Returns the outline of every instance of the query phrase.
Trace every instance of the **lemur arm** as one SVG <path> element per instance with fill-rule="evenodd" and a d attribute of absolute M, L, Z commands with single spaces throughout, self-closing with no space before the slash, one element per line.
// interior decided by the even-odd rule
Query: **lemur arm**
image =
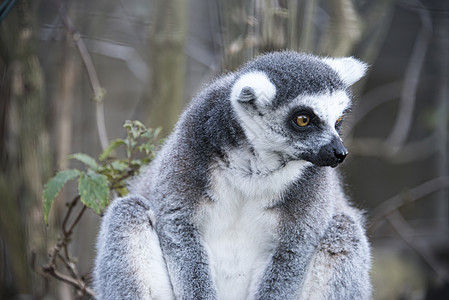
<path fill-rule="evenodd" d="M 292 240 L 281 242 L 265 272 L 259 287 L 256 299 L 358 299 L 365 300 L 371 298 L 371 287 L 369 278 L 370 262 L 370 253 L 369 246 L 360 221 L 356 222 L 353 217 L 343 213 L 339 213 L 332 218 L 327 229 L 320 240 L 316 240 L 313 233 L 304 228 L 303 233 L 295 236 Z"/>
<path fill-rule="evenodd" d="M 372 289 L 370 283 L 369 273 L 370 267 L 370 252 L 368 242 L 363 229 L 361 220 L 356 222 L 357 215 L 353 215 L 344 213 L 339 213 L 333 217 L 310 263 L 309 270 L 302 288 L 299 299 L 360 299 L 362 300 L 371 299 L 372 295 Z"/>
<path fill-rule="evenodd" d="M 172 289 L 159 244 L 158 238 L 153 226 L 152 212 L 145 199 L 137 196 L 128 196 L 130 197 L 115 199 L 108 208 L 103 218 L 97 245 L 97 257 L 95 265 L 95 288 L 97 299 L 151 299 L 156 296 L 165 299 L 173 299 Z"/>
<path fill-rule="evenodd" d="M 311 235 L 307 234 L 303 234 L 293 236 L 280 242 L 268 266 L 265 271 L 258 288 L 257 292 L 256 299 L 295 299 L 294 295 L 297 295 L 305 278 L 308 264 L 314 252 L 316 243 L 312 241 L 317 239 Z"/>
<path fill-rule="evenodd" d="M 199 241 L 199 234 L 193 227 L 186 222 L 186 218 L 177 210 L 157 221 L 153 211 L 145 199 L 137 196 L 131 196 L 125 198 L 117 199 L 111 204 L 103 218 L 97 246 L 98 251 L 95 272 L 95 290 L 99 299 L 217 299 L 216 292 L 212 282 L 206 253 Z M 158 224 L 160 228 L 160 234 L 156 234 Z"/>
<path fill-rule="evenodd" d="M 217 292 L 213 282 L 207 253 L 201 241 L 200 234 L 191 220 L 191 217 L 182 208 L 166 210 L 158 223 L 160 243 L 173 286 L 173 290 L 177 299 L 205 299 L 210 300 L 217 299 Z"/>

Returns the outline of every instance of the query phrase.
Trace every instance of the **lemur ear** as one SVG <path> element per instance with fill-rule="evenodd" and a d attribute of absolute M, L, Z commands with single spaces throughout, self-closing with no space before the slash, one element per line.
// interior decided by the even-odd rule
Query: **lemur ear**
<path fill-rule="evenodd" d="M 248 86 L 242 88 L 237 100 L 238 101 L 242 103 L 254 103 L 254 102 L 256 99 L 256 97 L 254 89 Z"/>
<path fill-rule="evenodd" d="M 356 82 L 365 75 L 368 65 L 361 61 L 352 57 L 345 57 L 341 58 L 323 58 L 323 61 L 331 67 L 339 75 L 343 82 L 349 86 Z"/>
<path fill-rule="evenodd" d="M 266 74 L 262 72 L 253 72 L 242 75 L 235 83 L 232 88 L 231 95 L 231 101 L 236 102 L 243 104 L 255 104 L 258 106 L 270 106 L 270 105 L 274 98 L 276 93 L 276 89 L 275 87 L 268 78 Z"/>

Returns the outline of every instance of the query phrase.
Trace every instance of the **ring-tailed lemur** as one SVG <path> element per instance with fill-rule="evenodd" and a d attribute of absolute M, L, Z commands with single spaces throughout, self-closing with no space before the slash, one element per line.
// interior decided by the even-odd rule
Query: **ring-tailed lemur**
<path fill-rule="evenodd" d="M 130 196 L 115 200 L 108 209 L 103 219 L 98 241 L 98 250 L 95 268 L 95 289 L 100 299 L 365 299 L 371 298 L 370 271 L 370 251 L 363 227 L 363 218 L 360 212 L 348 204 L 337 171 L 333 168 L 343 161 L 347 153 L 339 134 L 342 118 L 350 106 L 350 86 L 365 74 L 365 64 L 353 58 L 320 58 L 315 56 L 286 51 L 259 56 L 236 71 L 215 80 L 197 95 L 181 117 L 173 132 L 150 167 L 131 186 Z"/>

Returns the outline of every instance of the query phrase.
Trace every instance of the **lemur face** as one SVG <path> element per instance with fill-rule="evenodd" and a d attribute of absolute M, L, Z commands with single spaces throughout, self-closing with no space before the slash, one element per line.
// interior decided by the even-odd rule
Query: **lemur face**
<path fill-rule="evenodd" d="M 351 104 L 347 90 L 348 86 L 359 79 L 365 73 L 365 64 L 351 58 L 335 59 L 321 59 L 311 56 L 302 56 L 296 63 L 303 63 L 285 72 L 268 67 L 273 63 L 287 68 L 293 66 L 281 59 L 291 59 L 291 55 L 288 51 L 286 56 L 282 58 L 282 53 L 277 57 L 266 60 L 266 64 L 254 62 L 255 67 L 244 70 L 233 85 L 230 98 L 234 108 L 241 121 L 247 137 L 255 150 L 278 155 L 285 161 L 294 160 L 304 160 L 319 166 L 330 166 L 335 167 L 343 161 L 348 153 L 340 137 L 339 132 L 345 115 Z M 314 71 L 320 74 L 309 73 Z M 295 73 L 295 68 L 300 74 Z"/>

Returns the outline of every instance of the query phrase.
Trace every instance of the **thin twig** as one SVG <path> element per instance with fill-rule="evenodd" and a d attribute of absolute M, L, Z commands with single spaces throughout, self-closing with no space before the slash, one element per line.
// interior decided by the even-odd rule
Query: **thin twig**
<path fill-rule="evenodd" d="M 401 93 L 401 96 L 397 118 L 393 128 L 389 136 L 386 140 L 388 144 L 395 146 L 399 148 L 406 140 L 412 124 L 413 115 L 416 99 L 416 93 L 419 81 L 420 74 L 423 66 L 432 31 L 432 25 L 429 12 L 425 9 L 418 11 L 422 24 L 422 26 L 417 36 L 409 62 L 407 66 Z M 425 8 L 420 1 L 416 0 L 416 4 L 420 7 Z"/>
<path fill-rule="evenodd" d="M 62 273 L 58 272 L 52 264 L 48 264 L 40 268 L 36 268 L 36 254 L 33 250 L 31 260 L 31 269 L 38 274 L 43 277 L 47 279 L 55 278 L 68 284 L 71 285 L 77 289 L 82 291 L 83 293 L 87 294 L 95 299 L 95 293 L 92 289 L 87 286 L 82 282 L 80 283 L 76 280 Z"/>
<path fill-rule="evenodd" d="M 64 236 L 65 236 L 69 235 L 67 229 L 66 231 L 66 226 L 69 218 L 73 209 L 77 202 L 80 198 L 80 195 L 78 195 L 66 206 L 68 206 L 68 210 L 65 215 L 62 225 L 62 228 Z"/>
<path fill-rule="evenodd" d="M 135 174 L 136 170 L 131 168 L 125 173 L 125 174 L 120 177 L 116 179 L 111 183 L 109 187 L 111 190 L 115 190 L 117 188 L 119 183 L 123 183 L 127 179 L 131 177 Z"/>
<path fill-rule="evenodd" d="M 67 223 L 72 213 L 73 209 L 76 205 L 78 200 L 80 199 L 80 195 L 78 195 L 66 206 L 68 207 L 67 211 L 63 220 L 62 226 L 63 239 L 60 238 L 56 247 L 61 248 L 61 246 L 64 250 L 64 253 L 67 259 L 70 260 L 70 257 L 68 249 L 68 245 L 70 238 L 71 234 L 71 230 L 73 230 L 74 229 L 68 230 L 66 229 Z"/>
<path fill-rule="evenodd" d="M 394 210 L 394 211 L 387 215 L 386 218 L 394 228 L 399 235 L 411 248 L 415 250 L 432 269 L 444 280 L 449 284 L 449 275 L 447 271 L 442 267 L 428 245 L 428 244 L 422 242 L 417 242 L 411 237 L 414 231 L 414 230 L 403 217 L 398 210 Z"/>
<path fill-rule="evenodd" d="M 86 211 L 87 207 L 88 206 L 83 205 L 83 206 L 80 212 L 70 227 L 68 231 L 68 237 L 72 234 L 75 227 L 77 225 L 85 211 Z"/>
<path fill-rule="evenodd" d="M 62 224 L 62 237 L 59 237 L 58 241 L 50 254 L 50 259 L 46 265 L 42 266 L 42 270 L 35 269 L 35 253 L 32 259 L 32 268 L 41 275 L 47 278 L 51 276 L 59 280 L 70 284 L 76 287 L 84 294 L 88 293 L 89 295 L 94 296 L 93 292 L 87 285 L 81 277 L 72 262 L 68 250 L 68 245 L 71 239 L 71 236 L 76 225 L 78 224 L 87 208 L 84 204 L 82 208 L 68 229 L 67 228 L 67 224 L 70 217 L 77 202 L 80 198 L 79 194 L 68 204 L 68 208 Z M 57 257 L 61 260 L 66 268 L 70 273 L 72 277 L 70 277 L 56 270 L 56 261 Z M 63 248 L 65 257 L 63 257 L 60 253 Z"/>
<path fill-rule="evenodd" d="M 372 210 L 370 214 L 371 216 L 369 229 L 372 233 L 378 226 L 379 221 L 386 217 L 391 213 L 395 211 L 406 203 L 415 201 L 423 197 L 440 190 L 449 188 L 449 176 L 443 176 L 428 181 L 406 192 L 398 194 L 381 203 L 381 204 Z"/>
<path fill-rule="evenodd" d="M 48 274 L 59 280 L 69 284 L 78 289 L 86 293 L 90 296 L 95 298 L 95 293 L 92 289 L 88 287 L 82 282 L 82 286 L 80 286 L 77 280 L 62 273 L 56 270 L 53 266 L 42 266 L 44 274 L 40 274 L 44 276 L 49 276 L 46 274 Z"/>
<path fill-rule="evenodd" d="M 61 254 L 58 254 L 58 258 L 61 260 L 65 267 L 69 272 L 72 278 L 76 279 L 78 282 L 78 286 L 80 286 L 81 287 L 86 285 L 82 280 L 80 275 L 76 268 L 71 261 L 66 260 Z"/>
<path fill-rule="evenodd" d="M 76 46 L 82 59 L 84 65 L 86 69 L 94 96 L 94 100 L 96 104 L 96 112 L 97 128 L 100 140 L 101 145 L 104 151 L 108 145 L 108 140 L 106 128 L 105 124 L 104 111 L 104 98 L 105 92 L 103 88 L 101 87 L 98 76 L 89 53 L 85 44 L 81 36 L 77 31 L 68 15 L 61 10 L 60 12 L 63 23 L 66 29 L 71 35 Z"/>
<path fill-rule="evenodd" d="M 69 256 L 68 246 L 71 240 L 71 236 L 76 225 L 77 225 L 87 208 L 84 204 L 82 208 L 68 230 L 65 229 L 66 221 L 66 220 L 71 213 L 72 209 L 74 205 L 70 205 L 69 210 L 64 221 L 63 226 L 63 231 L 64 237 L 58 244 L 59 247 L 63 247 L 65 256 L 68 261 L 71 261 L 70 254 Z M 78 196 L 74 199 L 79 199 L 80 197 Z M 73 200 L 72 204 L 76 204 L 75 200 L 74 202 Z"/>
<path fill-rule="evenodd" d="M 383 159 L 392 164 L 406 164 L 417 160 L 424 159 L 434 154 L 437 150 L 434 146 L 437 139 L 437 134 L 433 134 L 421 140 L 412 142 L 405 144 L 398 148 L 388 143 L 387 141 L 376 138 L 359 138 L 351 140 L 349 139 L 347 143 L 351 150 L 351 153 L 360 156 L 375 157 Z"/>
<path fill-rule="evenodd" d="M 377 87 L 369 91 L 363 95 L 359 103 L 358 103 L 351 120 L 350 125 L 345 131 L 345 135 L 349 137 L 353 135 L 353 132 L 359 122 L 365 118 L 365 116 L 381 105 L 398 98 L 400 93 L 401 85 L 404 83 L 401 81 L 395 81 Z"/>

